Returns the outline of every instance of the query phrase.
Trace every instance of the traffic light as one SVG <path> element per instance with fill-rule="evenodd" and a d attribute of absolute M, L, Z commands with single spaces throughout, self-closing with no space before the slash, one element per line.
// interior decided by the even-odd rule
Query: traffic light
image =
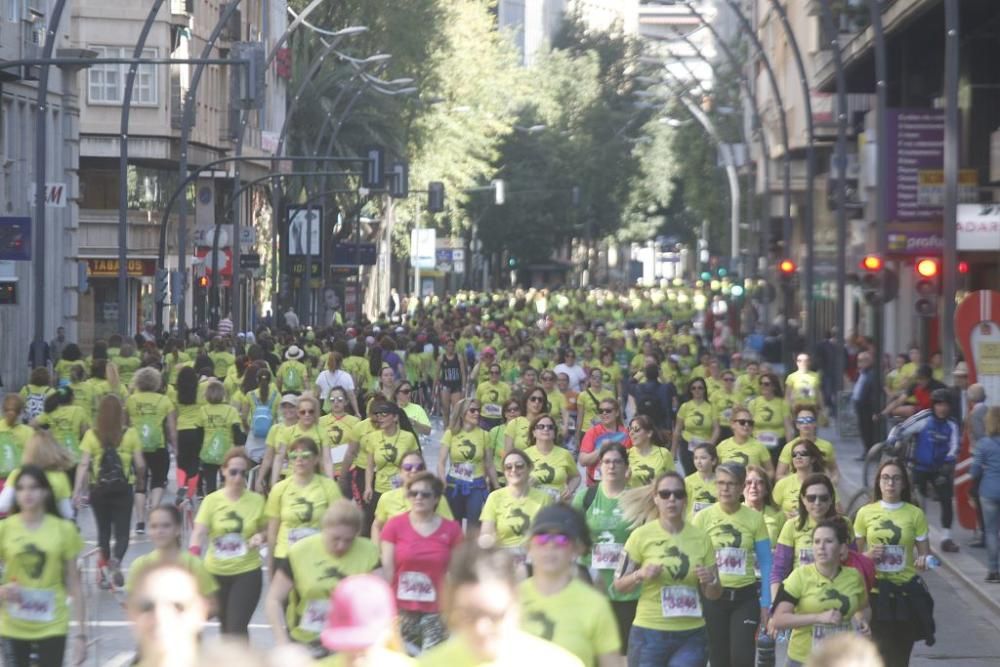
<path fill-rule="evenodd" d="M 155 275 L 154 299 L 155 298 L 155 303 L 162 304 L 167 302 L 169 288 L 168 271 L 165 269 L 157 269 Z"/>
<path fill-rule="evenodd" d="M 700 275 L 701 280 L 706 282 L 710 280 L 711 280 L 712 276 L 710 272 L 708 271 L 703 271 Z"/>
<path fill-rule="evenodd" d="M 378 146 L 371 146 L 366 149 L 365 153 L 366 161 L 363 168 L 362 179 L 362 186 L 370 190 L 382 190 L 385 186 L 385 153 L 384 149 Z"/>
<path fill-rule="evenodd" d="M 504 179 L 494 179 L 491 184 L 492 184 L 494 192 L 494 204 L 498 206 L 505 204 L 506 194 L 506 185 Z"/>
<path fill-rule="evenodd" d="M 398 199 L 403 199 L 408 198 L 409 190 L 409 180 L 408 163 L 404 161 L 397 161 L 391 165 L 390 170 L 388 187 L 390 197 Z"/>
<path fill-rule="evenodd" d="M 519 261 L 517 257 L 511 256 L 508 260 L 508 265 L 510 269 L 515 269 L 519 266 Z"/>
<path fill-rule="evenodd" d="M 937 316 L 938 310 L 938 297 L 940 290 L 940 266 L 937 260 L 932 258 L 918 258 L 914 265 L 917 276 L 917 280 L 915 288 L 916 298 L 914 305 L 914 310 L 917 315 L 924 318 L 932 318 Z"/>
<path fill-rule="evenodd" d="M 430 182 L 428 185 L 428 200 L 427 211 L 433 213 L 439 213 L 444 211 L 445 193 L 445 187 L 443 182 Z"/>
<path fill-rule="evenodd" d="M 859 264 L 864 273 L 859 278 L 864 300 L 869 304 L 874 305 L 884 304 L 892 301 L 897 296 L 899 283 L 897 274 L 885 266 L 884 261 L 880 255 L 871 254 L 865 256 Z"/>
<path fill-rule="evenodd" d="M 210 282 L 208 276 L 202 276 L 198 278 L 198 286 L 202 288 L 206 288 L 210 286 Z"/>
<path fill-rule="evenodd" d="M 778 265 L 779 282 L 786 287 L 793 285 L 798 267 L 793 260 L 787 258 L 780 261 Z"/>

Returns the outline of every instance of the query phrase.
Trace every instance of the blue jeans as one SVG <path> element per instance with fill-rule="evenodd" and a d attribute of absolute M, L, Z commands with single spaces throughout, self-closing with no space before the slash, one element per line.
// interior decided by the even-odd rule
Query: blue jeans
<path fill-rule="evenodd" d="M 979 501 L 983 511 L 983 531 L 987 549 L 988 571 L 993 572 L 1000 571 L 998 567 L 1000 563 L 1000 545 L 998 545 L 998 530 L 1000 530 L 1000 499 L 980 496 Z"/>
<path fill-rule="evenodd" d="M 707 642 L 707 633 L 704 627 L 688 631 L 675 632 L 656 630 L 633 626 L 630 633 L 627 663 L 629 667 L 705 667 L 708 659 Z"/>

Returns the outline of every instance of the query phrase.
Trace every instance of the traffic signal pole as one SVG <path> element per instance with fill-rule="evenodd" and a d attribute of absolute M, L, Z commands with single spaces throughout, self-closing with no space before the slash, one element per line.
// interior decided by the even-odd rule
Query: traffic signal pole
<path fill-rule="evenodd" d="M 958 0 L 945 0 L 945 51 L 944 66 L 945 105 L 944 177 L 945 181 L 944 204 L 943 291 L 943 307 L 940 323 L 942 360 L 946 376 L 950 379 L 955 363 L 955 347 L 953 334 L 957 280 L 957 207 L 958 203 L 959 129 L 958 89 L 959 81 L 959 11 Z"/>

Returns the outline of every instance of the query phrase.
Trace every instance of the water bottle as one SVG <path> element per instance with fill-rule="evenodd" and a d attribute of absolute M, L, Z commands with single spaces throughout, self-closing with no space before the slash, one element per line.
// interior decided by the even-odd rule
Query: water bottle
<path fill-rule="evenodd" d="M 766 628 L 762 627 L 757 639 L 756 667 L 774 667 L 776 662 L 775 657 L 775 641 L 770 638 L 766 632 Z"/>
<path fill-rule="evenodd" d="M 940 567 L 941 563 L 940 559 L 934 555 L 928 555 L 925 560 L 925 566 L 927 570 L 932 570 Z"/>

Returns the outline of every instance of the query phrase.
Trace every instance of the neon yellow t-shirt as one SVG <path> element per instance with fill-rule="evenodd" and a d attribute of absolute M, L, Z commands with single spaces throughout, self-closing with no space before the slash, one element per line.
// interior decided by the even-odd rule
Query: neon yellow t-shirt
<path fill-rule="evenodd" d="M 717 502 L 717 489 L 714 477 L 707 481 L 703 479 L 700 473 L 696 471 L 685 477 L 685 485 L 687 496 L 687 519 L 690 520 L 693 516 Z"/>
<path fill-rule="evenodd" d="M 412 503 L 406 495 L 406 488 L 400 487 L 380 495 L 373 517 L 383 525 L 391 518 L 412 510 Z M 444 518 L 453 520 L 454 518 L 447 500 L 440 498 L 435 513 Z"/>
<path fill-rule="evenodd" d="M 599 408 L 601 402 L 607 400 L 614 400 L 615 396 L 612 392 L 606 389 L 595 390 L 589 387 L 579 393 L 577 399 L 577 407 L 578 413 L 582 412 L 582 426 L 585 431 L 597 424 L 600 423 Z"/>
<path fill-rule="evenodd" d="M 705 626 L 701 607 L 698 578 L 695 572 L 696 566 L 711 567 L 716 561 L 715 549 L 711 540 L 704 530 L 687 523 L 678 534 L 667 533 L 658 521 L 651 521 L 637 528 L 627 539 L 624 549 L 629 559 L 641 567 L 650 564 L 662 565 L 663 569 L 657 578 L 643 581 L 635 617 L 634 625 L 644 628 L 672 632 L 693 630 Z"/>
<path fill-rule="evenodd" d="M 181 567 L 191 573 L 197 581 L 199 592 L 208 599 L 215 594 L 219 587 L 215 578 L 206 568 L 202 560 L 186 551 L 179 551 L 176 556 L 176 563 Z M 142 571 L 162 560 L 164 556 L 158 549 L 138 557 L 129 566 L 125 589 L 129 593 L 133 588 Z"/>
<path fill-rule="evenodd" d="M 693 450 L 694 446 L 701 442 L 706 442 L 710 440 L 716 418 L 715 410 L 711 403 L 707 401 L 696 402 L 692 400 L 682 404 L 678 411 L 677 418 L 683 421 L 682 437 L 688 442 L 689 449 Z"/>
<path fill-rule="evenodd" d="M 168 415 L 174 410 L 174 406 L 168 397 L 163 394 L 148 392 L 137 392 L 128 397 L 125 403 L 125 408 L 130 420 L 130 425 L 136 429 L 144 452 L 154 452 L 164 448 L 166 444 L 165 421 Z"/>
<path fill-rule="evenodd" d="M 790 412 L 788 404 L 780 396 L 768 400 L 759 395 L 747 404 L 755 423 L 753 435 L 755 439 L 767 448 L 772 449 L 778 446 L 781 439 L 785 437 L 785 421 L 789 416 Z"/>
<path fill-rule="evenodd" d="M 530 578 L 519 585 L 522 630 L 560 646 L 577 656 L 586 665 L 596 665 L 599 656 L 607 654 L 619 654 L 621 643 L 614 615 L 609 600 L 593 588 L 574 578 L 563 590 L 553 595 L 542 596 Z"/>
<path fill-rule="evenodd" d="M 73 523 L 46 513 L 37 529 L 30 530 L 24 525 L 23 515 L 15 514 L 0 522 L 0 561 L 4 562 L 3 585 L 16 582 L 21 595 L 7 600 L 0 612 L 0 623 L 4 637 L 21 640 L 34 640 L 69 634 L 69 614 L 64 577 L 66 563 L 74 563 L 83 546 L 83 540 Z"/>
<path fill-rule="evenodd" d="M 875 563 L 877 577 L 899 584 L 909 581 L 917 574 L 914 568 L 914 549 L 916 542 L 927 539 L 929 529 L 926 516 L 920 508 L 908 503 L 901 503 L 898 507 L 889 506 L 880 501 L 861 507 L 855 519 L 854 528 L 856 537 L 864 538 L 869 546 L 884 545 L 885 550 L 879 562 Z"/>
<path fill-rule="evenodd" d="M 234 502 L 227 497 L 223 488 L 204 497 L 194 522 L 208 528 L 208 548 L 205 559 L 205 566 L 213 575 L 230 576 L 246 573 L 260 568 L 261 560 L 258 551 L 250 547 L 248 543 L 253 536 L 266 529 L 264 496 L 247 490 Z"/>
<path fill-rule="evenodd" d="M 446 431 L 441 442 L 442 448 L 448 452 L 449 464 L 448 476 L 460 481 L 469 482 L 485 477 L 485 460 L 492 455 L 492 444 L 487 433 L 480 428 L 476 427 L 471 430 L 453 434 L 451 430 Z"/>
<path fill-rule="evenodd" d="M 317 639 L 325 624 L 330 605 L 330 593 L 342 579 L 348 576 L 370 572 L 378 566 L 380 558 L 377 547 L 367 538 L 356 536 L 344 555 L 335 556 L 327 550 L 322 534 L 316 534 L 302 540 L 288 550 L 288 568 L 293 583 L 297 601 L 289 623 L 291 637 L 297 642 L 308 643 Z"/>
<path fill-rule="evenodd" d="M 717 565 L 722 586 L 729 588 L 740 588 L 754 584 L 756 580 L 755 569 L 756 564 L 755 543 L 762 540 L 769 542 L 769 535 L 761 513 L 742 505 L 732 514 L 726 513 L 718 503 L 695 515 L 692 521 L 694 525 L 706 531 L 710 537 L 715 548 Z"/>
<path fill-rule="evenodd" d="M 802 662 L 807 660 L 814 645 L 823 639 L 841 633 L 853 633 L 851 619 L 866 599 L 865 581 L 857 569 L 849 567 L 840 567 L 836 576 L 831 580 L 820 573 L 814 565 L 810 564 L 793 571 L 783 583 L 784 591 L 797 601 L 794 608 L 796 614 L 815 614 L 830 610 L 840 610 L 842 623 L 837 626 L 818 624 L 793 628 L 789 642 L 788 655 L 790 659 Z"/>
<path fill-rule="evenodd" d="M 75 465 L 80 462 L 80 454 L 81 430 L 89 427 L 90 417 L 83 409 L 75 405 L 61 405 L 52 412 L 39 415 L 37 419 L 38 423 L 49 427 L 50 432 L 55 439 L 70 455 Z"/>
<path fill-rule="evenodd" d="M 717 447 L 717 453 L 720 463 L 735 462 L 745 466 L 749 465 L 764 466 L 765 462 L 770 463 L 771 457 L 768 451 L 752 437 L 742 444 L 737 443 L 735 438 L 729 438 L 719 443 Z"/>
<path fill-rule="evenodd" d="M 421 655 L 417 664 L 423 667 L 499 667 L 503 665 L 544 665 L 548 667 L 583 667 L 584 663 L 576 656 L 550 642 L 520 631 L 513 636 L 505 636 L 500 656 L 494 662 L 483 662 L 469 645 L 466 639 L 460 635 L 454 636 Z M 346 667 L 346 663 L 321 662 L 320 667 Z M 396 667 L 393 662 L 383 661 L 380 657 L 379 666 Z"/>
<path fill-rule="evenodd" d="M 32 428 L 18 422 L 12 427 L 7 424 L 6 420 L 0 419 L 0 478 L 4 478 L 12 471 L 21 465 L 24 448 L 27 441 L 34 432 Z"/>
<path fill-rule="evenodd" d="M 810 405 L 814 406 L 818 404 L 820 393 L 820 379 L 817 373 L 810 371 L 800 371 L 796 370 L 788 375 L 785 381 L 786 390 L 790 391 L 790 397 L 792 405 Z"/>
<path fill-rule="evenodd" d="M 338 485 L 335 481 L 317 474 L 304 486 L 299 485 L 294 477 L 286 478 L 275 485 L 268 496 L 265 508 L 265 513 L 268 519 L 278 519 L 280 523 L 276 543 L 272 547 L 276 558 L 286 558 L 289 547 L 302 539 L 318 532 L 321 519 L 329 505 L 343 497 Z"/>
<path fill-rule="evenodd" d="M 519 498 L 513 496 L 509 486 L 489 493 L 480 516 L 480 521 L 491 521 L 495 523 L 497 544 L 501 548 L 516 548 L 525 546 L 530 536 L 530 526 L 536 514 L 544 507 L 552 503 L 552 497 L 541 489 L 529 488 L 527 494 Z"/>
<path fill-rule="evenodd" d="M 643 456 L 635 446 L 628 450 L 628 463 L 631 474 L 628 483 L 629 489 L 652 483 L 661 473 L 676 470 L 673 457 L 669 448 L 653 445 L 648 454 Z"/>
<path fill-rule="evenodd" d="M 836 460 L 836 454 L 834 446 L 830 441 L 816 437 L 814 443 L 823 455 L 825 464 L 828 469 Z M 792 452 L 795 445 L 802 440 L 799 436 L 790 441 L 783 447 L 779 457 L 779 462 L 791 466 L 792 460 Z"/>
<path fill-rule="evenodd" d="M 234 446 L 233 431 L 232 426 L 241 426 L 242 422 L 238 412 L 230 404 L 210 404 L 203 406 L 201 419 L 204 425 L 204 433 L 202 445 L 200 452 L 200 459 L 205 463 L 219 465 L 228 451 Z"/>
<path fill-rule="evenodd" d="M 536 447 L 529 448 L 526 452 L 533 463 L 531 475 L 533 482 L 554 500 L 558 500 L 570 477 L 577 472 L 577 466 L 571 454 L 564 448 L 556 446 L 548 454 L 544 454 Z"/>
<path fill-rule="evenodd" d="M 482 417 L 489 419 L 499 419 L 503 417 L 502 408 L 503 404 L 511 397 L 511 386 L 503 381 L 494 383 L 487 381 L 479 384 L 476 390 L 476 397 L 480 404 Z"/>
<path fill-rule="evenodd" d="M 530 422 L 527 417 L 519 416 L 508 422 L 504 428 L 504 437 L 510 437 L 513 441 L 513 447 L 518 449 L 527 450 L 529 447 L 528 432 L 530 428 Z"/>
<path fill-rule="evenodd" d="M 53 491 L 53 495 L 56 501 L 68 500 L 72 497 L 72 492 L 66 472 L 59 470 L 46 470 L 45 475 Z M 4 486 L 8 486 L 12 489 L 16 487 L 16 483 L 20 473 L 20 467 L 11 472 L 6 481 Z"/>
<path fill-rule="evenodd" d="M 392 436 L 388 436 L 381 430 L 372 431 L 361 440 L 361 449 L 365 454 L 366 459 L 369 454 L 374 458 L 375 469 L 374 490 L 379 493 L 384 493 L 390 490 L 401 486 L 400 466 L 405 455 L 412 451 L 419 451 L 419 447 L 416 439 L 412 433 L 399 429 Z"/>
<path fill-rule="evenodd" d="M 121 461 L 123 470 L 129 483 L 134 483 L 135 472 L 132 465 L 136 451 L 141 451 L 141 446 L 138 435 L 134 427 L 126 430 L 116 450 Z M 100 467 L 100 463 L 103 452 L 103 448 L 95 431 L 91 428 L 85 434 L 81 444 L 81 452 L 90 456 L 90 479 L 92 484 L 97 482 Z"/>
<path fill-rule="evenodd" d="M 721 390 L 710 393 L 709 400 L 715 410 L 720 426 L 731 427 L 731 421 L 733 409 L 741 405 L 742 401 L 741 397 L 735 391 L 730 393 Z"/>

